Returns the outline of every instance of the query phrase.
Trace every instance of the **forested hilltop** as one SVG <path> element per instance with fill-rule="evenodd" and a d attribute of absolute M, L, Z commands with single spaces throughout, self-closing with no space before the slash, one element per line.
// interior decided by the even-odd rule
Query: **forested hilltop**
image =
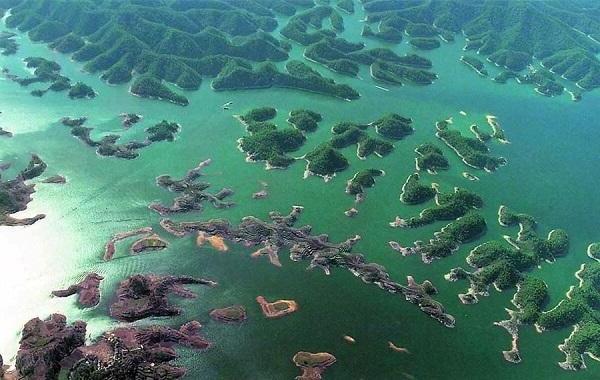
<path fill-rule="evenodd" d="M 492 62 L 513 72 L 524 70 L 535 59 L 539 59 L 544 67 L 585 89 L 592 89 L 600 86 L 600 62 L 596 56 L 600 49 L 600 3 L 591 0 L 571 1 L 556 0 L 544 1 L 532 1 L 462 0 L 458 1 L 438 0 L 361 0 L 369 18 L 362 34 L 396 42 L 402 39 L 404 33 L 411 38 L 453 40 L 455 33 L 463 33 L 467 39 L 465 50 L 475 51 Z M 372 25 L 380 31 L 374 34 Z"/>
<path fill-rule="evenodd" d="M 400 56 L 388 48 L 367 48 L 362 41 L 348 41 L 340 36 L 345 28 L 343 15 L 354 11 L 361 5 L 367 14 L 362 34 L 365 39 L 378 39 L 397 44 L 407 37 L 414 48 L 422 50 L 436 49 L 444 42 L 452 42 L 458 32 L 464 34 L 467 40 L 464 50 L 471 51 L 506 70 L 495 78 L 500 84 L 511 78 L 534 85 L 539 93 L 550 96 L 561 94 L 563 87 L 554 76 L 561 76 L 586 91 L 600 86 L 600 62 L 596 55 L 600 52 L 600 5 L 590 0 L 574 1 L 418 0 L 359 0 L 355 1 L 269 0 L 0 0 L 0 11 L 9 12 L 5 25 L 28 33 L 32 40 L 46 43 L 55 50 L 72 55 L 74 60 L 84 62 L 87 71 L 100 73 L 103 79 L 112 84 L 133 82 L 130 91 L 136 95 L 165 100 L 182 105 L 189 103 L 184 95 L 166 86 L 169 82 L 184 90 L 197 90 L 205 77 L 214 78 L 212 88 L 218 90 L 283 87 L 315 92 L 348 100 L 357 99 L 360 95 L 352 86 L 321 75 L 300 61 L 288 61 L 292 47 L 303 49 L 305 59 L 320 63 L 332 71 L 356 78 L 365 65 L 374 79 L 393 85 L 411 84 L 430 85 L 437 79 L 430 60 L 415 54 Z M 529 71 L 528 66 L 538 60 L 544 68 Z M 278 66 L 273 62 L 287 62 Z"/>

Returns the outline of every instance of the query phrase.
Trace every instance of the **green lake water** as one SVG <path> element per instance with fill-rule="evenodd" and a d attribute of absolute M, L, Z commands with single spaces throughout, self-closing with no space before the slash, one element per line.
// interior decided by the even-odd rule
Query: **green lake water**
<path fill-rule="evenodd" d="M 191 102 L 188 108 L 130 96 L 127 86 L 107 86 L 97 76 L 82 72 L 82 65 L 19 34 L 19 52 L 13 56 L 0 56 L 0 65 L 19 75 L 26 74 L 22 58 L 37 55 L 60 62 L 65 76 L 91 84 L 100 95 L 92 100 L 69 100 L 65 93 L 48 93 L 40 99 L 29 95 L 30 90 L 8 80 L 0 80 L 0 125 L 16 135 L 11 139 L 0 139 L 0 160 L 14 161 L 13 168 L 2 175 L 9 178 L 27 162 L 30 152 L 38 153 L 49 165 L 45 175 L 66 175 L 67 185 L 37 184 L 34 200 L 21 215 L 48 214 L 44 220 L 25 228 L 0 227 L 0 292 L 2 299 L 0 350 L 8 362 L 17 348 L 20 328 L 30 318 L 56 312 L 87 321 L 91 338 L 119 324 L 107 316 L 116 285 L 126 277 L 138 273 L 183 274 L 218 280 L 217 289 L 197 288 L 198 299 L 171 299 L 185 310 L 180 317 L 143 320 L 140 324 L 163 323 L 176 326 L 194 318 L 204 324 L 203 333 L 215 345 L 205 353 L 183 349 L 178 363 L 189 368 L 187 379 L 290 379 L 300 373 L 290 359 L 297 351 L 330 352 L 339 360 L 325 373 L 325 379 L 517 379 L 600 378 L 600 365 L 587 358 L 588 370 L 576 372 L 562 371 L 556 363 L 564 359 L 557 347 L 571 330 L 537 333 L 531 327 L 522 328 L 520 346 L 524 362 L 517 365 L 505 362 L 500 352 L 510 346 L 510 335 L 491 323 L 505 318 L 513 292 L 491 292 L 476 305 L 462 305 L 456 295 L 467 288 L 466 282 L 448 283 L 442 276 L 452 268 L 463 264 L 469 250 L 481 242 L 517 232 L 497 226 L 496 213 L 501 203 L 536 217 L 542 234 L 559 227 L 567 230 L 572 240 L 569 255 L 534 271 L 550 285 L 551 306 L 563 297 L 569 286 L 576 283 L 573 273 L 588 259 L 584 248 L 600 238 L 596 216 L 600 214 L 600 151 L 599 93 L 585 93 L 582 102 L 573 103 L 567 94 L 553 100 L 535 94 L 532 88 L 511 82 L 503 86 L 478 76 L 459 61 L 463 40 L 423 54 L 432 60 L 439 79 L 432 85 L 377 88 L 364 67 L 359 80 L 338 75 L 311 63 L 320 72 L 356 88 L 363 96 L 353 103 L 295 90 L 276 89 L 214 93 L 206 80 L 198 91 L 186 93 Z M 176 220 L 202 220 L 221 216 L 235 222 L 248 214 L 263 218 L 273 209 L 287 214 L 293 204 L 306 207 L 298 224 L 311 224 L 315 233 L 327 233 L 337 242 L 359 233 L 363 238 L 353 250 L 384 266 L 399 283 L 412 274 L 419 282 L 429 278 L 441 293 L 436 297 L 456 319 L 455 329 L 446 328 L 403 299 L 360 281 L 346 270 L 334 269 L 329 277 L 318 270 L 306 271 L 307 263 L 291 263 L 286 252 L 281 252 L 282 269 L 249 257 L 250 251 L 233 245 L 227 254 L 196 247 L 193 237 L 177 239 L 160 229 L 158 215 L 147 208 L 149 201 L 169 201 L 174 196 L 154 185 L 155 177 L 164 173 L 179 177 L 207 157 L 214 161 L 205 172 L 214 192 L 225 186 L 233 188 L 235 208 L 177 215 Z M 468 168 L 445 146 L 452 169 L 434 176 L 423 174 L 423 180 L 439 182 L 443 191 L 459 185 L 483 195 L 488 232 L 480 241 L 465 245 L 451 257 L 426 265 L 417 257 L 402 257 L 387 247 L 390 239 L 405 244 L 430 238 L 444 222 L 417 229 L 392 229 L 387 225 L 396 215 L 415 216 L 423 207 L 400 204 L 400 189 L 407 176 L 414 171 L 414 148 L 424 141 L 440 142 L 434 137 L 435 121 L 453 116 L 455 127 L 466 129 L 474 121 L 486 130 L 485 114 L 496 114 L 512 144 L 491 143 L 493 153 L 508 158 L 508 165 L 491 174 L 469 169 L 482 180 L 470 183 L 459 174 Z M 276 120 L 283 128 L 288 111 L 304 107 L 320 112 L 324 119 L 296 156 L 300 156 L 331 136 L 330 127 L 339 121 L 369 122 L 391 111 L 414 118 L 415 134 L 395 144 L 396 149 L 388 157 L 357 160 L 354 147 L 342 150 L 352 165 L 327 184 L 316 176 L 303 180 L 304 160 L 285 170 L 265 171 L 263 163 L 249 164 L 236 148 L 236 140 L 245 134 L 243 128 L 232 116 L 259 106 L 275 106 L 279 112 Z M 58 121 L 63 116 L 87 116 L 96 136 L 111 132 L 123 133 L 123 139 L 143 137 L 143 129 L 163 119 L 180 123 L 183 128 L 174 143 L 161 142 L 143 150 L 135 161 L 102 157 L 73 137 Z M 104 244 L 113 233 L 150 225 L 172 244 L 163 252 L 133 257 L 126 255 L 127 244 L 122 242 L 113 262 L 102 262 Z M 104 275 L 101 304 L 92 310 L 78 309 L 73 298 L 50 298 L 50 291 L 77 282 L 90 270 Z M 353 219 L 342 213 L 353 205 L 353 198 L 344 193 L 346 180 L 365 167 L 385 170 Z M 257 294 L 270 299 L 295 299 L 301 310 L 283 319 L 266 320 L 255 301 Z M 250 320 L 241 326 L 224 326 L 208 319 L 208 310 L 233 304 L 245 304 Z M 364 15 L 360 12 L 346 18 L 345 38 L 358 40 Z M 145 116 L 141 123 L 123 132 L 118 114 L 131 111 Z M 269 198 L 262 200 L 250 199 L 263 180 L 269 184 Z M 389 46 L 399 53 L 412 52 L 406 41 L 396 46 L 367 40 L 368 46 Z M 410 354 L 398 354 L 387 347 L 388 340 L 410 349 Z M 301 57 L 302 48 L 294 44 L 292 57 Z M 356 338 L 354 346 L 343 341 L 343 334 Z M 221 110 L 222 103 L 233 101 L 231 111 Z"/>

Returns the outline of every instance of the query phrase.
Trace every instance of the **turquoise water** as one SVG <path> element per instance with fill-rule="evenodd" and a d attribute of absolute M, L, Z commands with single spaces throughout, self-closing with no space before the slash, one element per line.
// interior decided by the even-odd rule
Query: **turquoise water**
<path fill-rule="evenodd" d="M 498 227 L 495 221 L 499 204 L 536 216 L 542 234 L 556 227 L 567 229 L 571 238 L 570 255 L 535 272 L 549 283 L 553 305 L 575 281 L 573 274 L 582 262 L 586 262 L 585 247 L 599 238 L 595 217 L 600 211 L 598 152 L 600 122 L 595 113 L 600 99 L 597 93 L 585 94 L 582 102 L 572 103 L 567 95 L 551 100 L 535 94 L 531 87 L 511 83 L 501 86 L 476 75 L 460 62 L 462 40 L 422 54 L 430 58 L 440 79 L 429 87 L 389 87 L 390 91 L 379 90 L 364 69 L 359 80 L 337 75 L 315 64 L 316 70 L 359 89 L 361 100 L 347 102 L 314 94 L 278 89 L 214 93 L 206 81 L 199 91 L 188 93 L 189 108 L 129 96 L 126 86 L 107 86 L 95 75 L 83 73 L 81 65 L 20 35 L 18 55 L 0 58 L 0 64 L 18 74 L 25 74 L 22 57 L 39 56 L 58 61 L 69 78 L 86 81 L 100 93 L 96 100 L 70 101 L 64 93 L 48 93 L 42 98 L 31 97 L 28 89 L 6 80 L 0 81 L 0 125 L 16 134 L 12 139 L 0 139 L 0 159 L 15 161 L 9 176 L 27 162 L 29 152 L 37 152 L 48 164 L 47 175 L 65 174 L 67 185 L 37 184 L 34 200 L 23 214 L 47 213 L 47 218 L 27 228 L 0 227 L 3 307 L 0 349 L 7 361 L 16 350 L 20 328 L 29 318 L 55 312 L 66 313 L 70 319 L 86 319 L 92 337 L 118 324 L 106 316 L 117 284 L 129 275 L 140 273 L 179 273 L 216 279 L 221 285 L 214 289 L 197 288 L 197 300 L 172 299 L 185 310 L 181 317 L 152 319 L 140 323 L 179 324 L 195 318 L 205 324 L 204 333 L 215 345 L 204 353 L 182 350 L 181 364 L 189 368 L 188 379 L 289 379 L 300 373 L 290 360 L 298 350 L 332 352 L 339 361 L 325 373 L 326 379 L 416 379 L 599 378 L 600 366 L 587 358 L 588 370 L 575 373 L 563 371 L 555 364 L 564 358 L 556 347 L 571 331 L 536 333 L 531 327 L 522 329 L 520 345 L 524 361 L 518 366 L 504 361 L 500 351 L 510 346 L 510 336 L 491 323 L 505 318 L 512 292 L 492 293 L 476 305 L 462 305 L 456 297 L 468 284 L 446 282 L 442 275 L 462 264 L 468 251 L 478 243 L 517 231 Z M 399 283 L 409 274 L 421 281 L 429 278 L 440 291 L 438 298 L 457 319 L 456 329 L 445 328 L 402 299 L 365 284 L 343 270 L 334 270 L 330 277 L 317 270 L 306 271 L 307 263 L 292 263 L 282 251 L 282 269 L 249 257 L 250 251 L 234 246 L 226 253 L 196 247 L 192 238 L 174 239 L 158 227 L 159 216 L 146 208 L 154 200 L 170 201 L 172 195 L 154 185 L 156 175 L 169 174 L 178 177 L 205 158 L 214 159 L 205 176 L 215 192 L 225 185 L 234 189 L 237 207 L 178 216 L 181 221 L 223 217 L 235 221 L 249 214 L 264 218 L 271 209 L 287 213 L 293 204 L 306 206 L 300 222 L 312 225 L 315 233 L 327 232 L 335 242 L 359 233 L 364 239 L 354 248 L 370 260 L 384 265 Z M 446 192 L 459 185 L 484 196 L 483 214 L 490 225 L 484 240 L 465 245 L 451 257 L 426 266 L 416 257 L 403 258 L 387 247 L 389 239 L 405 243 L 429 238 L 443 223 L 414 230 L 393 230 L 386 225 L 397 215 L 415 216 L 422 208 L 399 203 L 400 186 L 414 169 L 414 148 L 424 141 L 434 141 L 434 122 L 453 115 L 456 127 L 466 128 L 473 121 L 485 128 L 485 114 L 497 115 L 512 144 L 492 146 L 492 153 L 506 157 L 509 163 L 492 174 L 470 170 L 482 179 L 471 183 L 459 174 L 467 168 L 445 147 L 452 169 L 434 176 L 423 175 L 423 180 L 439 182 Z M 276 122 L 283 127 L 287 113 L 296 108 L 311 108 L 325 116 L 317 132 L 310 134 L 298 157 L 331 136 L 329 127 L 342 120 L 366 122 L 392 111 L 415 119 L 415 134 L 395 144 L 395 152 L 384 158 L 356 159 L 354 146 L 344 150 L 352 165 L 327 184 L 315 176 L 303 181 L 304 162 L 297 162 L 288 169 L 265 171 L 262 164 L 247 164 L 235 143 L 245 132 L 232 116 L 266 104 L 280 110 Z M 141 151 L 140 158 L 131 161 L 100 157 L 69 134 L 68 129 L 57 122 L 62 116 L 87 116 L 96 133 L 122 132 L 118 115 L 123 111 L 143 114 L 143 122 L 122 134 L 124 139 L 142 136 L 144 128 L 164 119 L 180 122 L 183 129 L 174 143 L 157 143 Z M 164 252 L 128 257 L 123 242 L 113 262 L 101 262 L 103 245 L 113 233 L 148 225 L 152 226 L 172 244 Z M 105 275 L 100 306 L 92 310 L 80 310 L 71 299 L 49 298 L 50 291 L 80 280 L 89 270 Z M 359 170 L 370 167 L 386 170 L 352 220 L 342 213 L 353 205 L 353 198 L 343 193 L 346 180 Z M 254 299 L 258 294 L 270 299 L 296 299 L 301 307 L 297 313 L 279 320 L 264 320 Z M 247 306 L 250 321 L 242 326 L 224 326 L 209 320 L 208 310 L 236 303 Z M 345 38 L 359 39 L 361 13 L 347 17 Z M 268 182 L 270 194 L 266 200 L 251 200 L 251 194 L 260 189 L 260 181 Z M 369 46 L 389 46 L 401 54 L 412 50 L 405 42 L 397 46 L 368 41 Z M 399 354 L 388 349 L 387 340 L 408 348 L 412 354 Z M 358 343 L 349 346 L 341 336 L 352 335 Z M 221 104 L 233 100 L 232 111 L 222 111 Z M 291 56 L 300 58 L 302 50 L 295 44 Z"/>

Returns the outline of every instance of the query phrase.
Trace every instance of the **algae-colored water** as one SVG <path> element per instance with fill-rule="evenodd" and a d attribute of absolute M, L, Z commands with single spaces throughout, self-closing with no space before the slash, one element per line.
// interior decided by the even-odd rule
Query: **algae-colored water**
<path fill-rule="evenodd" d="M 48 164 L 47 175 L 62 174 L 68 178 L 67 185 L 37 184 L 34 200 L 23 214 L 46 213 L 46 219 L 26 228 L 0 227 L 0 292 L 2 299 L 0 350 L 8 361 L 16 349 L 21 325 L 30 318 L 59 312 L 88 321 L 91 338 L 118 324 L 106 315 L 117 283 L 135 273 L 184 274 L 216 279 L 221 285 L 214 289 L 197 288 L 199 298 L 191 300 L 173 299 L 185 311 L 177 318 L 144 320 L 140 323 L 179 324 L 195 318 L 205 324 L 203 332 L 215 345 L 207 352 L 183 351 L 179 363 L 189 368 L 188 379 L 291 379 L 299 372 L 290 360 L 298 350 L 332 352 L 339 361 L 326 372 L 326 379 L 426 379 L 599 378 L 600 365 L 588 359 L 588 369 L 575 373 L 563 371 L 556 364 L 564 358 L 556 347 L 571 331 L 567 329 L 539 334 L 529 327 L 521 329 L 522 364 L 516 365 L 504 361 L 500 352 L 511 344 L 508 334 L 491 323 L 504 318 L 513 292 L 492 293 L 476 305 L 462 305 L 456 296 L 467 284 L 446 282 L 442 276 L 455 266 L 463 265 L 466 254 L 477 242 L 465 245 L 451 257 L 425 266 L 418 257 L 403 258 L 387 247 L 390 239 L 406 244 L 418 239 L 427 240 L 443 223 L 412 230 L 388 228 L 395 215 L 415 216 L 422 208 L 400 204 L 400 186 L 414 169 L 414 148 L 424 141 L 436 141 L 434 122 L 452 115 L 456 126 L 467 128 L 473 121 L 485 128 L 485 114 L 496 114 L 512 144 L 492 144 L 492 153 L 508 158 L 508 165 L 491 174 L 472 170 L 482 180 L 470 183 L 460 175 L 466 168 L 449 149 L 443 148 L 451 163 L 451 170 L 422 178 L 440 183 L 444 191 L 460 185 L 484 196 L 488 233 L 479 242 L 517 231 L 497 227 L 496 212 L 500 203 L 535 217 L 543 234 L 556 227 L 567 229 L 572 240 L 569 255 L 553 264 L 545 264 L 537 272 L 549 285 L 554 305 L 576 281 L 572 274 L 586 261 L 585 246 L 600 239 L 596 215 L 600 214 L 598 147 L 600 142 L 599 95 L 591 92 L 575 104 L 566 95 L 551 100 L 535 94 L 531 87 L 510 83 L 502 86 L 480 77 L 459 62 L 462 44 L 460 40 L 424 55 L 431 59 L 440 78 L 431 87 L 388 87 L 390 91 L 379 90 L 364 69 L 361 80 L 340 76 L 314 65 L 320 71 L 359 90 L 361 99 L 351 102 L 290 90 L 276 89 L 215 93 L 206 80 L 199 91 L 187 93 L 191 103 L 187 108 L 129 96 L 127 86 L 107 86 L 98 77 L 81 72 L 81 65 L 19 34 L 20 49 L 16 56 L 0 56 L 0 64 L 18 74 L 24 73 L 23 57 L 42 56 L 61 63 L 65 76 L 91 84 L 100 94 L 94 100 L 72 101 L 63 93 L 48 93 L 40 99 L 30 95 L 29 90 L 7 80 L 0 80 L 0 125 L 16 134 L 12 139 L 0 139 L 0 159 L 15 161 L 6 178 L 27 162 L 29 152 L 38 153 Z M 146 207 L 150 201 L 172 199 L 172 195 L 154 185 L 155 176 L 167 173 L 178 177 L 207 157 L 214 160 L 205 172 L 214 192 L 225 186 L 235 189 L 235 208 L 180 215 L 176 219 L 195 220 L 223 217 L 235 221 L 249 214 L 264 218 L 271 209 L 286 213 L 293 204 L 306 207 L 300 222 L 312 225 L 315 233 L 328 233 L 334 242 L 358 234 L 364 238 L 354 249 L 383 266 L 401 283 L 408 274 L 420 281 L 430 279 L 441 291 L 437 298 L 457 320 L 455 329 L 447 329 L 402 299 L 360 281 L 345 270 L 337 269 L 328 277 L 318 270 L 306 271 L 306 263 L 293 263 L 281 252 L 283 268 L 273 267 L 267 260 L 250 258 L 248 250 L 234 246 L 226 253 L 196 247 L 192 238 L 174 239 L 158 227 L 159 216 Z M 339 120 L 370 121 L 393 111 L 414 118 L 415 134 L 395 144 L 396 148 L 388 157 L 357 160 L 354 146 L 343 151 L 352 166 L 327 183 L 314 176 L 303 181 L 304 161 L 299 161 L 286 170 L 265 171 L 263 165 L 246 163 L 235 142 L 245 131 L 232 116 L 258 106 L 274 106 L 280 111 L 276 120 L 283 127 L 289 110 L 306 107 L 322 113 L 324 120 L 296 155 L 300 155 L 330 137 L 330 127 Z M 142 136 L 144 128 L 163 119 L 179 122 L 183 129 L 174 143 L 155 143 L 134 160 L 103 158 L 69 134 L 68 129 L 57 122 L 62 116 L 87 116 L 96 133 L 121 132 L 124 139 Z M 172 243 L 164 252 L 128 257 L 123 244 L 112 262 L 102 263 L 103 244 L 115 232 L 151 225 Z M 78 281 L 90 270 L 105 275 L 100 306 L 92 310 L 80 310 L 71 299 L 50 298 L 49 291 Z M 344 193 L 346 179 L 365 167 L 385 170 L 353 219 L 342 215 L 354 200 Z M 265 320 L 254 299 L 259 294 L 271 299 L 296 299 L 301 307 L 297 313 L 279 320 Z M 224 326 L 208 319 L 208 310 L 236 303 L 248 306 L 249 321 L 241 326 Z M 143 122 L 124 133 L 118 116 L 122 111 L 143 114 Z M 359 39 L 361 12 L 347 18 L 345 38 Z M 260 180 L 269 183 L 269 198 L 252 201 L 251 194 L 260 189 Z M 411 354 L 400 354 L 387 348 L 388 340 L 408 348 Z M 412 49 L 405 43 L 389 46 L 401 54 Z M 350 346 L 341 336 L 350 334 L 357 342 Z M 232 110 L 225 111 L 219 106 L 232 100 Z M 301 48 L 295 44 L 292 56 L 301 57 Z M 370 46 L 388 46 L 369 40 Z"/>

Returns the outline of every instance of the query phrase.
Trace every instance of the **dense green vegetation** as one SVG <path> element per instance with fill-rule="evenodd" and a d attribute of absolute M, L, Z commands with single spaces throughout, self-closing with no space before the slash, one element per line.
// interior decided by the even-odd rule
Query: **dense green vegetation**
<path fill-rule="evenodd" d="M 362 0 L 364 7 L 368 15 L 365 30 L 372 33 L 373 26 L 376 22 L 382 30 L 384 26 L 399 34 L 404 31 L 412 37 L 430 38 L 438 35 L 449 42 L 455 33 L 464 33 L 467 38 L 465 50 L 474 51 L 507 70 L 518 72 L 524 69 L 536 58 L 542 60 L 544 66 L 574 82 L 586 90 L 600 86 L 600 61 L 596 55 L 600 50 L 600 45 L 596 41 L 600 39 L 600 25 L 595 7 L 585 2 L 569 2 L 517 1 L 499 2 L 490 0 L 476 1 L 438 1 L 416 0 L 408 2 L 381 0 Z"/>
<path fill-rule="evenodd" d="M 511 71 L 505 71 L 507 70 L 503 71 L 493 78 L 494 81 L 498 83 L 504 84 L 505 83 L 510 79 L 518 78 L 519 74 L 517 72 Z"/>
<path fill-rule="evenodd" d="M 410 39 L 409 43 L 416 48 L 423 50 L 432 50 L 440 47 L 441 45 L 440 41 L 439 40 L 435 38 L 431 38 L 417 37 L 418 38 L 414 38 Z"/>
<path fill-rule="evenodd" d="M 85 98 L 95 98 L 96 94 L 93 89 L 89 86 L 81 82 L 78 82 L 69 88 L 68 96 L 72 99 Z M 56 85 L 56 81 L 53 88 L 63 88 L 60 84 Z"/>
<path fill-rule="evenodd" d="M 305 56 L 310 59 L 323 64 L 334 71 L 351 76 L 357 76 L 361 65 L 370 65 L 371 74 L 374 78 L 400 84 L 404 80 L 417 84 L 431 84 L 437 76 L 427 70 L 431 68 L 431 62 L 427 59 L 414 54 L 399 56 L 389 49 L 385 48 L 364 49 L 364 45 L 359 43 L 352 43 L 340 38 L 325 38 L 305 48 Z"/>
<path fill-rule="evenodd" d="M 269 167 L 285 168 L 295 161 L 294 159 L 287 154 L 300 148 L 307 139 L 302 132 L 311 130 L 303 130 L 297 127 L 293 128 L 278 129 L 277 126 L 269 121 L 275 117 L 277 112 L 275 108 L 269 107 L 260 107 L 249 111 L 239 118 L 246 126 L 246 131 L 250 134 L 239 139 L 239 145 L 242 151 L 246 153 L 249 160 L 254 161 L 265 161 Z M 301 110 L 291 112 L 295 114 L 303 113 L 314 116 L 319 115 L 310 111 Z"/>
<path fill-rule="evenodd" d="M 462 244 L 473 240 L 485 233 L 487 226 L 484 218 L 479 213 L 470 212 L 445 226 L 442 230 L 435 234 L 434 238 L 427 243 L 419 246 L 419 251 L 424 262 L 430 262 L 435 259 L 440 259 L 451 255 Z"/>
<path fill-rule="evenodd" d="M 100 140 L 96 141 L 91 136 L 93 128 L 83 126 L 87 122 L 87 118 L 83 117 L 78 119 L 64 118 L 60 121 L 65 126 L 69 127 L 72 135 L 80 140 L 87 145 L 94 148 L 99 155 L 106 156 L 113 156 L 118 158 L 131 159 L 136 159 L 139 155 L 139 150 L 157 142 L 164 141 L 172 142 L 180 129 L 179 124 L 163 120 L 159 123 L 145 129 L 146 137 L 143 141 L 139 141 L 135 140 L 124 143 L 117 143 L 121 136 L 117 134 L 111 134 L 103 136 Z"/>
<path fill-rule="evenodd" d="M 381 139 L 371 137 L 365 130 L 370 126 L 367 124 L 358 124 L 351 122 L 341 122 L 333 126 L 332 131 L 334 135 L 331 140 L 331 145 L 335 148 L 340 149 L 357 144 L 357 154 L 361 159 L 373 154 L 384 156 L 390 153 L 393 149 L 392 143 Z"/>
<path fill-rule="evenodd" d="M 376 61 L 370 66 L 371 75 L 376 79 L 390 83 L 400 85 L 406 82 L 421 85 L 427 85 L 432 84 L 437 77 L 437 75 L 426 70 L 418 68 L 413 68 L 398 64 L 380 61 Z"/>
<path fill-rule="evenodd" d="M 562 94 L 564 90 L 564 88 L 561 84 L 557 83 L 554 74 L 548 71 L 544 70 L 535 70 L 527 73 L 523 75 L 518 76 L 517 81 L 522 84 L 530 84 L 534 85 L 537 92 L 543 95 L 550 96 L 554 96 Z"/>
<path fill-rule="evenodd" d="M 288 120 L 294 127 L 302 131 L 309 132 L 314 132 L 318 126 L 318 122 L 322 121 L 322 117 L 319 113 L 309 110 L 302 109 L 291 111 Z"/>
<path fill-rule="evenodd" d="M 457 278 L 469 278 L 471 290 L 475 294 L 484 294 L 492 283 L 497 289 L 506 289 L 521 283 L 526 278 L 524 273 L 531 270 L 545 260 L 553 260 L 567 253 L 570 239 L 564 230 L 554 230 L 545 238 L 540 237 L 536 231 L 536 223 L 534 218 L 526 214 L 518 214 L 511 211 L 506 206 L 501 206 L 498 213 L 500 225 L 507 227 L 519 225 L 519 232 L 516 239 L 506 235 L 505 241 L 489 241 L 474 248 L 467 258 L 467 263 L 476 270 L 470 274 L 461 268 L 453 269 L 451 275 Z M 528 310 L 528 314 L 535 314 L 536 310 Z M 539 299 L 539 306 L 543 300 Z"/>
<path fill-rule="evenodd" d="M 33 96 L 40 97 L 49 91 L 59 92 L 69 90 L 68 95 L 71 99 L 86 98 L 92 98 L 97 95 L 91 87 L 82 82 L 78 82 L 72 86 L 70 79 L 60 74 L 62 68 L 57 62 L 46 59 L 42 57 L 28 57 L 23 60 L 27 68 L 34 69 L 32 77 L 22 77 L 12 74 L 6 69 L 5 72 L 6 77 L 22 86 L 28 86 L 34 83 L 51 83 L 46 89 L 36 89 L 30 92 Z"/>
<path fill-rule="evenodd" d="M 424 143 L 415 149 L 415 152 L 419 155 L 416 159 L 416 166 L 417 170 L 425 170 L 434 173 L 438 170 L 447 170 L 449 167 L 449 163 L 447 159 L 444 155 L 441 149 L 435 145 L 430 143 Z"/>
<path fill-rule="evenodd" d="M 461 61 L 470 67 L 478 73 L 483 76 L 487 76 L 489 74 L 488 73 L 483 62 L 477 58 L 472 56 L 462 56 L 460 59 Z"/>
<path fill-rule="evenodd" d="M 270 120 L 276 117 L 277 111 L 274 107 L 260 107 L 259 108 L 255 108 L 249 111 L 245 114 L 239 117 L 241 120 L 247 123 L 258 122 L 262 122 Z"/>
<path fill-rule="evenodd" d="M 216 90 L 228 90 L 277 87 L 293 88 L 351 100 L 359 98 L 359 93 L 348 85 L 342 84 L 338 84 L 331 79 L 322 76 L 303 62 L 293 60 L 286 63 L 286 67 L 287 73 L 279 72 L 275 65 L 269 63 L 261 64 L 255 69 L 249 68 L 232 62 L 223 69 L 212 83 L 212 87 Z"/>
<path fill-rule="evenodd" d="M 590 353 L 597 356 L 600 352 L 600 322 L 597 316 L 597 311 L 600 304 L 600 263 L 586 263 L 578 273 L 579 284 L 573 287 L 568 297 L 560 301 L 557 306 L 541 314 L 537 322 L 538 325 L 545 329 L 554 329 L 576 325 L 573 335 L 565 341 L 562 350 L 566 356 L 566 363 L 560 363 L 568 369 L 579 369 L 584 367 L 583 354 Z"/>
<path fill-rule="evenodd" d="M 587 253 L 589 257 L 594 259 L 596 260 L 600 260 L 600 243 L 596 242 L 591 244 L 590 244 L 587 249 Z"/>
<path fill-rule="evenodd" d="M 394 27 L 390 27 L 384 24 L 381 24 L 376 32 L 370 25 L 364 25 L 361 35 L 365 37 L 370 37 L 379 39 L 384 41 L 398 43 L 402 41 L 403 37 L 403 33 Z"/>
<path fill-rule="evenodd" d="M 16 34 L 6 31 L 2 31 L 0 34 L 0 50 L 2 55 L 11 55 L 16 53 L 18 49 L 18 45 L 14 38 Z"/>
<path fill-rule="evenodd" d="M 436 189 L 432 186 L 427 186 L 420 183 L 420 177 L 418 173 L 410 174 L 402 187 L 402 191 L 400 197 L 400 201 L 404 203 L 411 204 L 418 204 L 423 203 L 433 198 L 437 193 Z"/>
<path fill-rule="evenodd" d="M 348 13 L 352 14 L 355 11 L 354 2 L 353 0 L 338 0 L 336 4 L 340 9 L 342 9 Z"/>
<path fill-rule="evenodd" d="M 152 142 L 165 141 L 174 141 L 176 135 L 179 131 L 180 127 L 178 123 L 173 122 L 169 122 L 163 119 L 161 122 L 145 130 L 148 134 L 148 140 Z"/>
<path fill-rule="evenodd" d="M 471 138 L 463 136 L 459 131 L 449 129 L 449 123 L 442 121 L 437 123 L 436 127 L 438 131 L 435 135 L 441 139 L 458 154 L 467 165 L 477 168 L 489 171 L 493 171 L 506 163 L 506 159 L 490 156 L 488 147 L 483 142 L 476 138 Z"/>
<path fill-rule="evenodd" d="M 292 1 L 272 1 L 266 0 L 223 3 L 216 1 L 212 4 L 195 4 L 184 1 L 162 2 L 127 0 L 116 3 L 67 0 L 49 0 L 43 2 L 39 0 L 3 0 L 0 5 L 12 8 L 7 25 L 28 32 L 32 40 L 46 42 L 52 48 L 64 53 L 72 53 L 75 60 L 86 62 L 85 68 L 91 72 L 102 72 L 102 78 L 112 83 L 125 83 L 132 79 L 132 72 L 149 76 L 158 81 L 164 80 L 185 89 L 197 89 L 203 76 L 215 76 L 231 61 L 259 62 L 287 60 L 289 45 L 268 34 L 277 27 L 276 14 L 294 15 L 298 6 L 310 5 Z M 341 29 L 342 17 L 332 16 L 332 22 Z"/>
<path fill-rule="evenodd" d="M 347 183 L 346 193 L 353 195 L 360 194 L 364 193 L 365 189 L 373 187 L 375 184 L 375 177 L 384 175 L 384 172 L 382 170 L 374 169 L 368 169 L 357 172 Z"/>
<path fill-rule="evenodd" d="M 472 124 L 469 128 L 476 138 L 482 142 L 486 142 L 492 138 L 492 135 L 486 132 L 480 130 L 478 126 L 476 124 Z"/>
<path fill-rule="evenodd" d="M 307 170 L 314 174 L 322 176 L 330 176 L 347 168 L 348 166 L 348 160 L 329 143 L 323 143 L 305 156 L 305 159 L 309 161 L 307 166 Z"/>
<path fill-rule="evenodd" d="M 130 89 L 131 93 L 142 97 L 159 99 L 168 101 L 179 105 L 186 106 L 189 102 L 186 97 L 171 90 L 163 83 L 160 80 L 150 76 L 140 76 L 135 80 Z"/>
<path fill-rule="evenodd" d="M 405 221 L 407 227 L 418 227 L 440 221 L 448 221 L 456 219 L 466 214 L 473 209 L 480 209 L 483 205 L 483 199 L 478 195 L 465 189 L 455 188 L 453 193 L 438 193 L 436 196 L 436 206 L 424 209 L 418 216 L 410 218 Z"/>
<path fill-rule="evenodd" d="M 412 126 L 412 119 L 404 117 L 400 115 L 396 114 L 388 114 L 377 120 L 372 123 L 377 133 L 387 138 L 395 140 L 400 140 L 413 132 L 414 130 Z"/>

